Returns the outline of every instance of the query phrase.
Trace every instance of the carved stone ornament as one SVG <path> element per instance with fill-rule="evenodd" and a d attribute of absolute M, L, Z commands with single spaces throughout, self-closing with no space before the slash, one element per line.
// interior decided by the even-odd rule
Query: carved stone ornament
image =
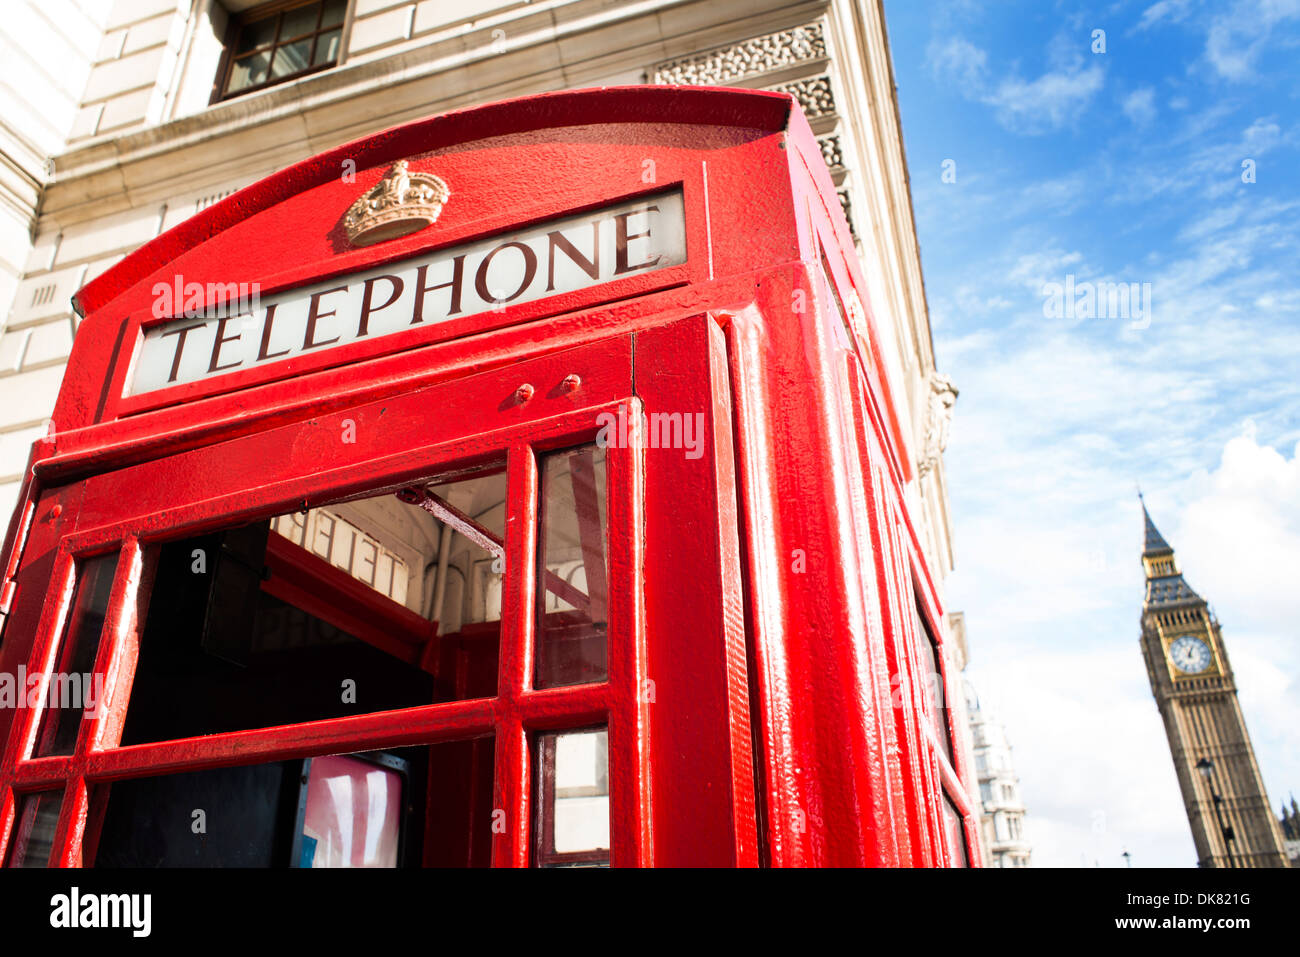
<path fill-rule="evenodd" d="M 823 26 L 819 21 L 754 38 L 729 46 L 658 64 L 655 68 L 653 83 L 658 84 L 701 85 L 724 85 L 738 78 L 788 67 L 806 61 L 826 58 L 827 54 Z"/>
<path fill-rule="evenodd" d="M 424 228 L 437 220 L 451 192 L 445 181 L 430 173 L 408 172 L 407 161 L 396 162 L 376 185 L 353 203 L 344 217 L 344 225 L 349 241 L 355 246 L 366 246 L 404 236 Z"/>
<path fill-rule="evenodd" d="M 923 452 L 918 465 L 919 475 L 924 476 L 934 469 L 947 445 L 952 412 L 958 392 L 948 377 L 936 371 L 931 374 L 929 382 L 930 386 L 927 409 Z"/>
<path fill-rule="evenodd" d="M 837 114 L 837 109 L 829 76 L 823 75 L 770 87 L 771 91 L 791 94 L 798 102 L 807 118 L 811 119 Z"/>

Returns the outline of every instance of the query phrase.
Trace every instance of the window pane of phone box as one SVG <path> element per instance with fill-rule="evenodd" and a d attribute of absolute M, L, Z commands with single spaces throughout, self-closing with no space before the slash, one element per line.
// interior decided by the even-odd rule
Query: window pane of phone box
<path fill-rule="evenodd" d="M 489 867 L 491 856 L 494 741 L 485 738 L 356 754 L 327 756 L 117 781 L 96 789 L 96 800 L 108 800 L 94 858 L 95 867 L 443 867 Z"/>
<path fill-rule="evenodd" d="M 123 745 L 329 719 L 496 694 L 503 567 L 498 557 L 425 508 L 389 492 L 162 545 L 122 740 Z M 505 525 L 505 476 L 499 468 L 421 490 L 471 516 L 487 541 L 503 540 Z"/>
<path fill-rule="evenodd" d="M 536 688 L 546 688 L 607 680 L 608 572 L 606 478 L 606 451 L 593 445 L 544 455 L 539 463 L 541 490 L 538 581 L 536 588 L 538 607 Z"/>
<path fill-rule="evenodd" d="M 61 808 L 63 793 L 61 789 L 19 796 L 13 828 L 5 863 L 5 867 L 28 868 L 47 868 L 52 848 L 54 833 Z"/>
<path fill-rule="evenodd" d="M 49 683 L 45 709 L 37 739 L 36 756 L 71 754 L 74 747 L 82 716 L 98 707 L 98 694 L 103 688 L 103 677 L 93 674 L 119 554 L 115 552 L 79 563 L 74 594 L 54 672 Z"/>
<path fill-rule="evenodd" d="M 538 864 L 542 866 L 599 866 L 608 864 L 610 840 L 610 803 L 608 775 L 608 735 L 606 729 L 544 734 L 538 738 L 539 796 L 537 818 Z"/>
<path fill-rule="evenodd" d="M 954 857 L 953 866 L 968 867 L 969 863 L 967 855 L 965 835 L 961 816 L 949 797 L 945 793 L 942 803 L 942 810 L 947 840 Z"/>

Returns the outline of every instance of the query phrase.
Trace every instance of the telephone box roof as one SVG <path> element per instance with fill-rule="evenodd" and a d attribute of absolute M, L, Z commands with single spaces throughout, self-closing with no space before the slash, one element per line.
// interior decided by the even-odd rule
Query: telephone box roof
<path fill-rule="evenodd" d="M 79 317 L 95 311 L 185 251 L 285 199 L 339 177 L 340 166 L 347 160 L 359 171 L 425 153 L 492 137 L 549 129 L 599 124 L 668 123 L 776 132 L 790 127 L 793 101 L 789 94 L 739 89 L 665 86 L 639 86 L 585 89 L 542 94 L 451 111 L 374 133 L 299 162 L 234 193 L 147 243 L 75 293 L 71 301 Z"/>

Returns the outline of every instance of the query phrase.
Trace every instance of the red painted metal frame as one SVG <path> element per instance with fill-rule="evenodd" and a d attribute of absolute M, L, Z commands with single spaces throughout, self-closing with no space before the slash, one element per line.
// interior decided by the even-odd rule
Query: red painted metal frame
<path fill-rule="evenodd" d="M 626 338 L 519 365 L 509 373 L 477 377 L 497 400 L 479 404 L 488 420 L 502 415 L 500 397 L 513 393 L 518 376 L 553 385 L 576 373 L 584 383 L 578 400 L 556 397 L 542 401 L 535 422 L 507 408 L 515 424 L 504 430 L 478 429 L 470 439 L 457 438 L 466 422 L 443 425 L 443 442 L 420 445 L 410 433 L 422 423 L 421 411 L 443 393 L 476 391 L 463 381 L 388 399 L 381 410 L 389 419 L 383 439 L 366 449 L 371 458 L 332 471 L 349 479 L 332 490 L 354 498 L 360 492 L 422 484 L 443 472 L 508 450 L 508 498 L 516 531 L 507 535 L 507 580 L 498 696 L 489 702 L 461 702 L 284 727 L 119 748 L 84 735 L 73 757 L 21 759 L 6 767 L 3 782 L 23 792 L 67 784 L 57 863 L 78 863 L 92 784 L 181 770 L 494 734 L 497 758 L 497 807 L 505 811 L 508 828 L 494 837 L 494 863 L 527 865 L 531 738 L 537 732 L 608 722 L 615 865 L 651 863 L 648 745 L 655 737 L 643 695 L 646 638 L 641 598 L 643 535 L 673 536 L 673 519 L 694 513 L 682 506 L 647 523 L 641 503 L 644 465 L 635 427 L 630 446 L 610 448 L 607 511 L 611 530 L 610 672 L 607 684 L 532 691 L 533 607 L 532 553 L 536 547 L 537 482 L 535 453 L 593 439 L 598 414 L 640 407 L 632 393 L 632 345 Z M 250 519 L 256 510 L 266 517 L 328 493 L 316 467 L 319 452 L 301 439 L 317 423 L 307 423 L 295 443 L 274 431 L 191 452 L 187 496 L 168 488 L 168 507 L 124 495 L 126 488 L 163 489 L 179 475 L 175 459 L 158 460 L 83 481 L 76 531 L 64 537 L 53 588 L 60 599 L 46 602 L 45 638 L 31 667 L 48 678 L 57 629 L 70 599 L 73 561 L 125 540 L 123 560 L 136 569 L 141 555 L 135 532 L 149 542 L 200 532 L 219 522 Z M 710 690 L 693 675 L 667 672 L 657 680 L 660 695 L 675 700 L 708 700 Z M 104 634 L 116 634 L 139 616 L 122 609 L 146 602 L 118 577 Z M 660 369 L 679 367 L 679 379 L 693 387 L 707 366 L 647 349 Z M 288 542 L 270 557 L 275 567 L 319 572 L 310 556 Z M 15 726 L 6 755 L 28 755 L 39 714 L 32 711 L 29 722 Z M 221 463 L 260 463 L 260 488 L 239 495 L 241 467 L 224 474 Z M 721 805 L 727 820 L 710 819 L 708 806 L 699 809 L 701 835 L 730 833 L 730 805 Z M 108 712 L 119 737 L 127 694 L 117 690 L 108 701 Z M 304 451 L 278 467 L 271 465 L 270 450 L 297 444 Z M 692 575 L 705 600 L 719 601 L 720 582 Z M 715 500 L 694 516 L 700 529 L 718 520 Z M 735 863 L 731 842 L 715 840 L 722 862 Z M 124 669 L 102 649 L 97 669 Z M 680 624 L 664 618 L 661 630 L 682 635 Z M 372 410 L 347 412 L 359 422 L 373 421 Z M 719 794 L 736 789 L 735 781 L 714 781 Z M 698 763 L 691 772 L 707 782 L 716 780 Z M 676 576 L 683 566 L 664 566 L 660 574 Z M 700 621 L 709 620 L 703 604 L 694 611 Z M 708 326 L 703 318 L 691 322 L 702 333 Z M 680 733 L 698 736 L 698 722 Z M 227 506 L 237 495 L 243 500 L 238 510 Z"/>
<path fill-rule="evenodd" d="M 530 864 L 531 767 L 538 733 L 609 724 L 613 864 L 941 865 L 959 862 L 942 825 L 944 792 L 963 815 L 971 864 L 980 860 L 970 764 L 955 734 L 950 764 L 927 719 L 918 619 L 930 629 L 948 682 L 943 606 L 906 505 L 913 458 L 886 370 L 865 280 L 815 137 L 789 96 L 751 91 L 642 87 L 558 93 L 459 111 L 381 133 L 306 160 L 223 200 L 132 254 L 77 294 L 83 320 L 54 416 L 58 432 L 37 445 L 2 564 L 0 671 L 28 662 L 48 671 L 71 589 L 75 561 L 122 547 L 100 664 L 118 676 L 102 728 L 84 728 L 73 756 L 30 759 L 36 713 L 0 714 L 0 840 L 8 840 L 17 793 L 66 787 L 55 863 L 89 861 L 108 783 L 121 778 L 316 754 L 495 736 L 494 805 L 508 825 L 491 839 L 494 865 Z M 154 543 L 323 503 L 397 490 L 505 457 L 510 512 L 497 697 L 118 749 Z M 264 294 L 678 187 L 684 192 L 688 261 L 682 266 L 129 400 L 121 397 L 155 281 L 258 282 Z M 600 411 L 626 416 L 629 442 L 608 452 L 609 676 L 607 683 L 533 690 L 539 452 L 592 440 Z M 436 226 L 375 247 L 349 248 L 338 230 L 341 213 L 398 158 L 449 179 L 454 195 Z M 705 440 L 697 458 L 653 443 L 641 415 L 702 415 Z M 358 441 L 340 443 L 342 422 L 352 420 Z M 536 388 L 526 404 L 511 398 L 525 381 Z M 356 164 L 355 183 L 340 177 L 346 159 Z"/>

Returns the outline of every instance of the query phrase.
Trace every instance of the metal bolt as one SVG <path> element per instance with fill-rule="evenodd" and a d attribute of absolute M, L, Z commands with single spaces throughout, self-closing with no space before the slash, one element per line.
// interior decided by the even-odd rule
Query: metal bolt
<path fill-rule="evenodd" d="M 576 374 L 568 374 L 562 382 L 562 387 L 565 392 L 570 393 L 574 392 L 581 386 L 581 378 Z"/>
<path fill-rule="evenodd" d="M 521 404 L 527 402 L 534 395 L 535 389 L 531 384 L 525 383 L 518 387 L 515 393 L 516 402 Z"/>

